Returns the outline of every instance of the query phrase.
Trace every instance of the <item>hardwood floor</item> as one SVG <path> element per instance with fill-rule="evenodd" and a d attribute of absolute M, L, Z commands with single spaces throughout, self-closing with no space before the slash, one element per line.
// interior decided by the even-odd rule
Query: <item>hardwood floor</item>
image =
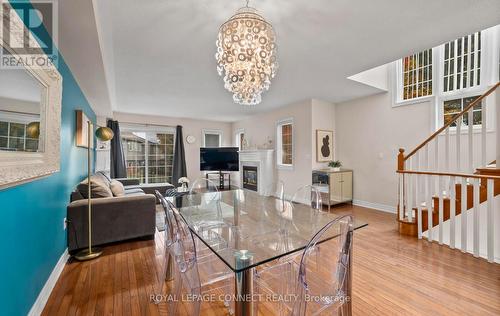
<path fill-rule="evenodd" d="M 370 224 L 354 232 L 353 279 L 353 315 L 500 315 L 500 264 L 490 264 L 485 261 L 446 247 L 398 234 L 395 215 L 354 206 L 348 205 L 332 209 L 334 213 L 353 213 L 355 217 Z M 156 240 L 140 240 L 106 247 L 104 255 L 96 260 L 87 262 L 71 262 L 67 264 L 46 305 L 43 315 L 166 315 L 167 304 L 154 305 L 149 298 L 153 291 L 161 246 L 161 238 L 158 233 Z M 202 315 L 228 315 L 227 311 L 221 303 L 204 304 L 202 306 Z M 269 315 L 270 310 L 260 310 L 261 315 Z"/>

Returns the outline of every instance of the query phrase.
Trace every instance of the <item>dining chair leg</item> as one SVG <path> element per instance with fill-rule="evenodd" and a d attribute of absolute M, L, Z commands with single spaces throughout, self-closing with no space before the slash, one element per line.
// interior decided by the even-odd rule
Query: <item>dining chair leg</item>
<path fill-rule="evenodd" d="M 194 299 L 193 306 L 193 316 L 199 316 L 200 314 L 201 301 L 198 299 Z M 192 297 L 197 298 L 201 297 L 201 289 L 198 287 L 196 287 L 192 289 L 191 290 Z"/>
<path fill-rule="evenodd" d="M 348 267 L 347 272 L 345 277 L 346 279 L 343 286 L 344 298 L 346 300 L 342 306 L 340 307 L 342 316 L 352 316 L 352 257 L 348 255 L 348 261 L 347 265 Z M 349 245 L 352 249 L 348 253 L 352 253 L 353 236 L 353 232 L 351 230 L 348 234 L 348 238 L 350 238 L 350 241 Z"/>
<path fill-rule="evenodd" d="M 162 260 L 158 277 L 157 283 L 155 287 L 155 293 L 158 294 L 162 294 L 164 285 L 166 281 L 171 281 L 173 278 L 174 271 L 173 270 L 173 262 L 170 254 L 167 253 L 165 260 Z M 160 302 L 155 302 L 158 303 Z"/>
<path fill-rule="evenodd" d="M 182 277 L 181 273 L 177 267 L 175 270 L 174 268 L 173 289 L 172 293 L 173 295 L 173 299 L 169 307 L 169 311 L 168 315 L 177 315 L 178 306 L 180 302 L 182 302 L 181 298 L 182 282 Z"/>

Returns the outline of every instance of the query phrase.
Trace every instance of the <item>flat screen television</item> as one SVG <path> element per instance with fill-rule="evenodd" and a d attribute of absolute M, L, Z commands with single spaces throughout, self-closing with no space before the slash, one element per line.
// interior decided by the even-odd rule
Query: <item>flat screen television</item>
<path fill-rule="evenodd" d="M 200 148 L 200 171 L 239 171 L 239 160 L 238 147 L 219 147 L 217 148 Z"/>

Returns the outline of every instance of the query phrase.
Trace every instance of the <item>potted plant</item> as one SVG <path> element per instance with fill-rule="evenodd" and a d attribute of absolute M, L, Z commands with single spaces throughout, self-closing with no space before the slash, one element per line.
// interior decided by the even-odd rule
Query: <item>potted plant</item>
<path fill-rule="evenodd" d="M 342 164 L 339 160 L 335 161 L 332 161 L 328 163 L 328 166 L 334 170 L 332 171 L 340 171 L 340 166 L 341 168 Z"/>

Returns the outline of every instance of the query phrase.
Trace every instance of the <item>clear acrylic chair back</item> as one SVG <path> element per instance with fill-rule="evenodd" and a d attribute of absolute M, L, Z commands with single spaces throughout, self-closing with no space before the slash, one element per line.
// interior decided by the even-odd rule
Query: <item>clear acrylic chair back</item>
<path fill-rule="evenodd" d="M 296 289 L 297 300 L 293 307 L 293 315 L 315 315 L 320 314 L 325 311 L 331 311 L 349 303 L 351 292 L 350 294 L 351 283 L 350 277 L 352 242 L 352 217 L 349 215 L 345 215 L 330 222 L 321 229 L 315 235 L 310 241 L 303 253 L 298 269 L 298 277 Z M 317 247 L 321 243 L 327 251 L 316 252 Z M 313 300 L 307 299 L 307 297 L 314 298 Z"/>
<path fill-rule="evenodd" d="M 318 211 L 322 211 L 322 205 L 323 207 L 322 199 L 321 195 L 317 188 L 311 185 L 305 185 L 296 190 L 292 197 L 292 203 L 300 203 L 310 205 L 314 210 Z"/>

